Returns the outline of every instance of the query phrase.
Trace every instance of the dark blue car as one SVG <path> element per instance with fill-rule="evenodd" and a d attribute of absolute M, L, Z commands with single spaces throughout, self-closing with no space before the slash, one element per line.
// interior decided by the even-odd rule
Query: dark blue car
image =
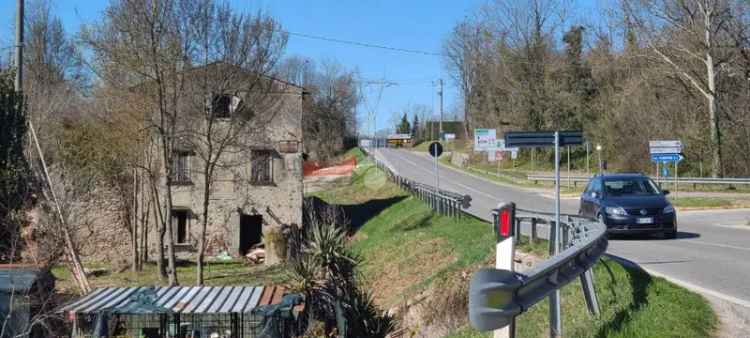
<path fill-rule="evenodd" d="M 582 194 L 579 213 L 584 216 L 595 218 L 606 225 L 609 233 L 614 234 L 661 234 L 666 238 L 675 238 L 677 234 L 676 210 L 667 199 L 668 190 L 662 190 L 649 178 L 641 174 L 601 174 L 593 177 Z"/>

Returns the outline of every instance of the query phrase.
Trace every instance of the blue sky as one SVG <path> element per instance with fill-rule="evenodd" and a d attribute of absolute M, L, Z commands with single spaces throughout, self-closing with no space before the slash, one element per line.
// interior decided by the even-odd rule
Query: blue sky
<path fill-rule="evenodd" d="M 467 16 L 481 4 L 484 0 L 414 0 L 410 1 L 388 0 L 357 0 L 345 1 L 323 0 L 310 1 L 294 0 L 231 0 L 232 5 L 238 10 L 254 12 L 261 9 L 278 19 L 287 31 L 400 48 L 439 52 L 443 41 L 450 32 L 455 23 Z M 377 109 L 377 125 L 378 129 L 390 124 L 393 112 L 403 111 L 409 105 L 422 104 L 434 109 L 436 115 L 438 103 L 434 81 L 442 77 L 446 84 L 444 106 L 447 112 L 453 110 L 457 91 L 445 70 L 441 58 L 437 56 L 420 55 L 348 45 L 294 36 L 290 36 L 286 52 L 287 56 L 298 55 L 310 58 L 318 63 L 324 60 L 334 60 L 350 68 L 356 68 L 363 79 L 385 79 L 398 84 L 384 89 L 380 102 L 376 106 L 377 85 L 364 86 L 365 102 L 359 109 L 362 117 L 366 116 L 365 109 Z M 106 6 L 107 1 L 81 0 L 53 0 L 53 8 L 56 15 L 62 18 L 68 32 L 76 32 L 81 24 L 97 19 Z M 6 13 L 1 20 L 0 48 L 12 45 L 15 1 L 5 0 L 0 2 L 0 13 Z M 589 7 L 595 1 L 582 1 Z"/>

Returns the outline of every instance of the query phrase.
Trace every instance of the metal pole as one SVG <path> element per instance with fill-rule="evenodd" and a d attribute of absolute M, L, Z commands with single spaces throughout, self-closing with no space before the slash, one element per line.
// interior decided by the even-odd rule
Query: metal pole
<path fill-rule="evenodd" d="M 674 185 L 674 194 L 675 198 L 677 197 L 678 185 L 679 181 L 678 183 L 678 165 L 679 161 L 675 161 L 674 168 L 675 166 Z"/>
<path fill-rule="evenodd" d="M 585 144 L 586 150 L 586 168 L 587 176 L 590 176 L 589 156 L 590 146 L 590 145 L 587 141 Z"/>
<path fill-rule="evenodd" d="M 567 146 L 567 185 L 569 190 L 571 187 L 571 177 L 570 173 L 571 169 L 570 156 L 570 150 L 571 150 L 570 146 Z"/>
<path fill-rule="evenodd" d="M 660 178 L 660 166 L 659 161 L 656 161 L 656 178 L 657 184 L 661 189 Z"/>
<path fill-rule="evenodd" d="M 592 270 L 590 269 L 584 272 L 580 277 L 580 279 L 582 286 L 585 299 L 589 313 L 593 316 L 598 316 L 600 313 L 598 302 L 595 289 Z"/>
<path fill-rule="evenodd" d="M 433 156 L 434 158 L 435 177 L 436 179 L 436 192 L 439 193 L 439 186 L 440 188 L 439 181 L 439 173 L 438 156 Z M 433 147 L 433 153 L 437 154 L 437 143 L 435 143 Z"/>
<path fill-rule="evenodd" d="M 442 140 L 443 132 L 443 125 L 442 127 L 443 119 L 443 82 L 442 77 L 439 81 L 440 91 L 439 90 L 440 102 L 440 116 L 439 131 L 438 140 Z"/>
<path fill-rule="evenodd" d="M 14 87 L 15 91 L 18 92 L 22 91 L 23 87 L 23 50 L 24 42 L 23 38 L 24 18 L 24 0 L 17 0 L 16 27 L 16 56 L 15 60 L 16 72 Z"/>
<path fill-rule="evenodd" d="M 555 131 L 555 225 L 552 227 L 553 233 L 552 239 L 553 255 L 559 254 L 560 248 L 560 168 L 559 164 L 560 158 L 559 132 Z M 550 295 L 549 303 L 550 317 L 550 337 L 555 338 L 562 336 L 560 308 L 560 294 L 559 289 Z"/>

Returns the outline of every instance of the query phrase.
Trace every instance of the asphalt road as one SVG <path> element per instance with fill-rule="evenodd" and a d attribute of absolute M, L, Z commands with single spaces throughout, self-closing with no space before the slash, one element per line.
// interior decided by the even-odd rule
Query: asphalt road
<path fill-rule="evenodd" d="M 750 308 L 750 209 L 712 211 L 678 211 L 678 238 L 671 240 L 656 238 L 611 238 L 608 253 L 635 262 L 654 275 L 662 276 L 687 287 Z M 502 201 L 514 201 L 518 208 L 543 211 L 554 211 L 554 202 L 547 191 L 521 188 L 494 182 L 444 166 L 440 166 L 440 188 L 472 196 L 472 204 L 468 212 L 482 219 L 490 220 L 490 210 Z M 402 176 L 431 185 L 435 185 L 434 164 L 432 158 L 408 151 L 391 149 L 377 149 L 373 154 L 387 163 Z M 578 213 L 578 199 L 562 199 L 560 210 L 564 213 Z"/>

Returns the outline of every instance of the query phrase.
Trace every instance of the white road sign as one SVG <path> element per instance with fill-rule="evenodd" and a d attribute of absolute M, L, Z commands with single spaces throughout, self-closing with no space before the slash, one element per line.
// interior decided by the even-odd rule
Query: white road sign
<path fill-rule="evenodd" d="M 650 154 L 678 154 L 682 153 L 682 144 L 680 140 L 653 140 L 649 142 Z"/>
<path fill-rule="evenodd" d="M 474 143 L 474 151 L 486 151 L 491 150 L 495 148 L 496 140 L 496 129 L 475 129 L 474 134 L 475 138 Z"/>

